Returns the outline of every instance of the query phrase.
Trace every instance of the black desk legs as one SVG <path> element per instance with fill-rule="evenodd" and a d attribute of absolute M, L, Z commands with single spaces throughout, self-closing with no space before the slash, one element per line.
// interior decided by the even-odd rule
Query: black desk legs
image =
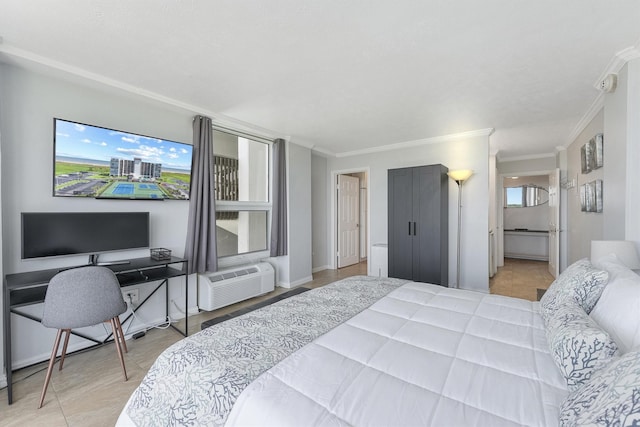
<path fill-rule="evenodd" d="M 5 290 L 3 298 L 3 309 L 4 317 L 3 315 L 4 337 L 4 361 L 7 384 L 7 388 L 8 404 L 12 404 L 13 399 L 12 394 L 12 363 L 11 356 L 12 352 L 11 345 L 11 330 L 10 293 L 5 285 Z"/>
<path fill-rule="evenodd" d="M 188 336 L 188 319 L 189 315 L 188 310 L 188 291 L 189 287 L 188 282 L 188 273 L 184 275 L 185 279 L 185 326 L 184 337 Z M 185 262 L 186 271 L 188 272 L 188 262 L 189 261 Z"/>

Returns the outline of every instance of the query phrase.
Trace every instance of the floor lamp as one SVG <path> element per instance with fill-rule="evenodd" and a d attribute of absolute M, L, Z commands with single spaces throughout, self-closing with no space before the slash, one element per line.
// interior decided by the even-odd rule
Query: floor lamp
<path fill-rule="evenodd" d="M 458 220 L 457 243 L 457 265 L 456 288 L 459 288 L 461 283 L 460 267 L 461 261 L 460 263 L 461 233 L 461 218 L 462 196 L 462 186 L 465 181 L 473 174 L 473 170 L 456 170 L 448 172 L 448 176 L 456 182 L 458 186 Z"/>

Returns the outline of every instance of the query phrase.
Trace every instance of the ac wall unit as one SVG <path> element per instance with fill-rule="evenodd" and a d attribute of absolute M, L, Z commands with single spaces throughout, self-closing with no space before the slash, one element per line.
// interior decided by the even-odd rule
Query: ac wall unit
<path fill-rule="evenodd" d="M 256 264 L 239 266 L 211 273 L 199 274 L 199 293 L 198 304 L 200 309 L 210 311 L 273 291 L 275 284 L 275 273 L 273 268 L 269 263 L 264 262 Z"/>

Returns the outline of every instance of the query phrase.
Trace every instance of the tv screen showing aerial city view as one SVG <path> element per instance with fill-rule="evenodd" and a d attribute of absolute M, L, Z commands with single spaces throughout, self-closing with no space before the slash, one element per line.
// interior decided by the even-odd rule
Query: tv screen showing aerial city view
<path fill-rule="evenodd" d="M 54 196 L 103 198 L 108 199 L 145 199 L 149 200 L 188 199 L 189 195 L 191 172 L 192 145 L 150 137 L 54 118 L 55 163 L 54 168 Z"/>

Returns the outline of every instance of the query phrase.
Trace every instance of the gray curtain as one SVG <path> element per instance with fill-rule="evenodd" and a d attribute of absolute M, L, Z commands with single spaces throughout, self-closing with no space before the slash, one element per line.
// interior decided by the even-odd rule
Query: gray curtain
<path fill-rule="evenodd" d="M 272 215 L 270 253 L 271 257 L 287 255 L 288 251 L 287 242 L 287 203 L 286 180 L 286 162 L 285 141 L 282 139 L 275 139 L 273 146 L 273 192 Z"/>
<path fill-rule="evenodd" d="M 215 208 L 215 187 L 213 149 L 213 131 L 211 118 L 196 116 L 193 121 L 193 154 L 188 223 L 187 237 L 184 256 L 189 260 L 189 273 L 199 273 L 207 271 L 217 271 L 217 262 Z"/>

